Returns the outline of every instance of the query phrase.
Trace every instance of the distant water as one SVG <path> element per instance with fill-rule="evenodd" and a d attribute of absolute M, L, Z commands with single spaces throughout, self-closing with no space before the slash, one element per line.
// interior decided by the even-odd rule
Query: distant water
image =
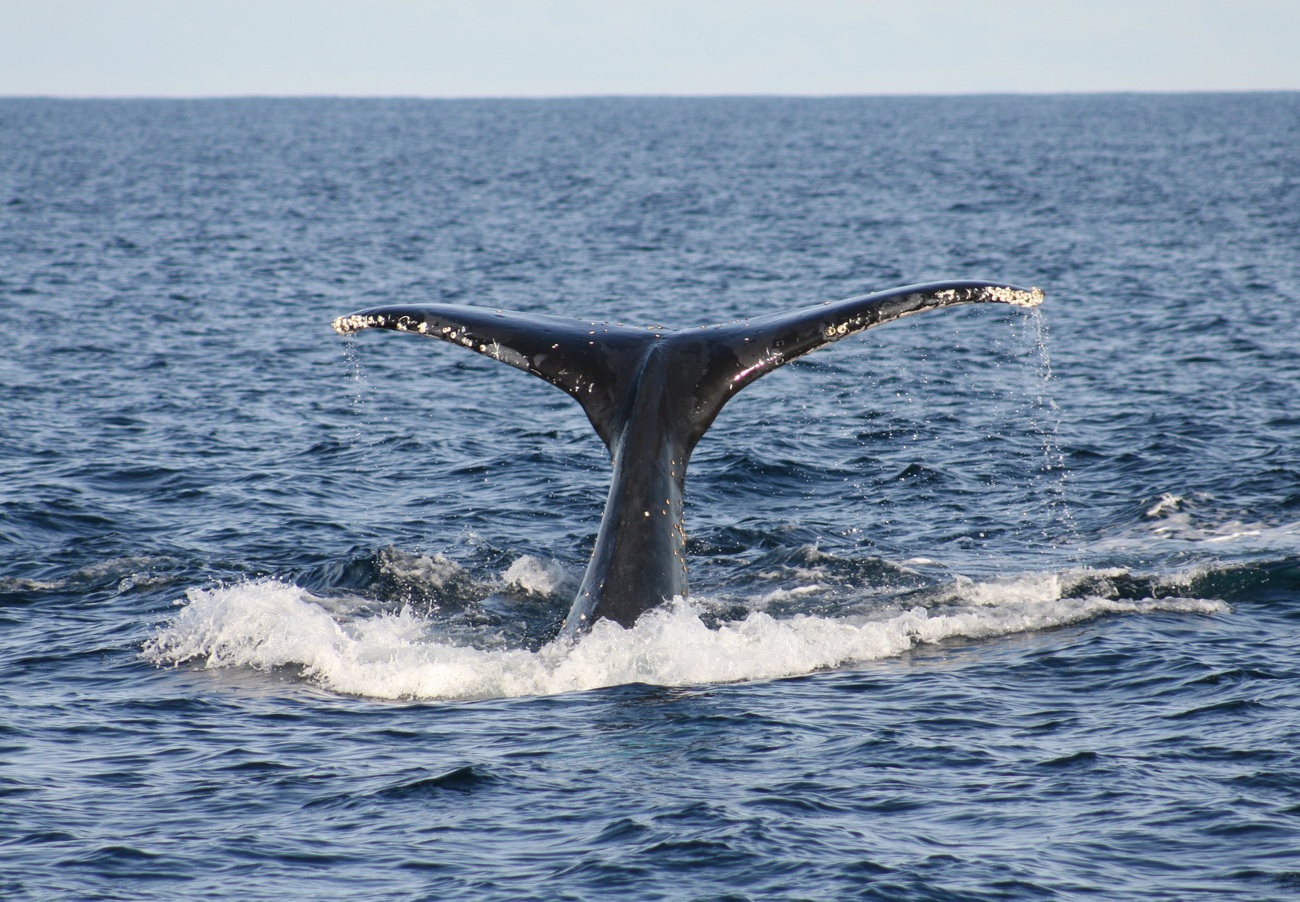
<path fill-rule="evenodd" d="M 0 399 L 0 897 L 7 899 L 1251 899 L 1300 898 L 1300 94 L 863 99 L 444 101 L 314 100 L 130 101 L 0 100 Z M 688 327 L 939 278 L 993 278 L 1046 289 L 1042 313 L 983 307 L 936 312 L 868 332 L 759 381 L 733 400 L 695 453 L 687 493 L 693 597 L 647 615 L 631 632 L 604 623 L 572 651 L 550 646 L 589 554 L 607 487 L 606 453 L 574 403 L 538 380 L 443 344 L 383 333 L 338 340 L 329 320 L 374 303 L 441 301 Z"/>

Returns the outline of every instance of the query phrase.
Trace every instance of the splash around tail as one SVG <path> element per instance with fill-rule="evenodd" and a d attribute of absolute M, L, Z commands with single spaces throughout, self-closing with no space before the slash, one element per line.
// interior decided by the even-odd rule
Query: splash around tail
<path fill-rule="evenodd" d="M 1171 612 L 1216 616 L 1230 610 L 1221 600 L 1180 597 L 1125 598 L 1111 585 L 1132 579 L 1126 571 L 1029 574 L 982 583 L 958 580 L 906 605 L 886 605 L 870 616 L 797 615 L 782 619 L 754 610 L 740 620 L 711 623 L 703 616 L 707 600 L 674 599 L 646 613 L 631 630 L 599 621 L 577 642 L 552 642 L 535 649 L 473 646 L 446 634 L 445 624 L 407 608 L 379 614 L 350 609 L 346 599 L 322 599 L 295 585 L 271 578 L 219 587 L 190 589 L 183 607 L 144 645 L 143 658 L 157 665 L 195 667 L 212 671 L 243 668 L 264 671 L 291 668 L 310 684 L 340 694 L 391 700 L 459 700 L 550 695 L 634 683 L 683 686 L 785 678 L 888 659 L 955 639 L 980 640 L 1062 627 L 1100 617 Z M 1101 594 L 1080 592 L 1081 585 L 1099 589 Z"/>

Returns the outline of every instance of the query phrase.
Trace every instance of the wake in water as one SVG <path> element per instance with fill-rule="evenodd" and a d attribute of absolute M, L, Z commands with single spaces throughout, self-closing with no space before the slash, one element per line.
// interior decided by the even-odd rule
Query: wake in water
<path fill-rule="evenodd" d="M 1104 615 L 1159 612 L 1215 614 L 1229 610 L 1223 601 L 1172 596 L 1131 599 L 1117 597 L 1116 582 L 1132 578 L 1125 571 L 1040 574 L 980 583 L 963 578 L 912 604 L 883 606 L 873 614 L 842 617 L 799 614 L 782 620 L 760 611 L 711 625 L 707 599 L 680 600 L 645 614 L 631 630 L 603 620 L 576 643 L 551 643 L 538 648 L 480 648 L 447 640 L 439 620 L 405 605 L 395 613 L 353 614 L 358 608 L 343 600 L 318 597 L 300 587 L 274 579 L 242 582 L 226 587 L 190 590 L 178 615 L 148 642 L 143 655 L 157 664 L 200 664 L 205 667 L 298 668 L 305 678 L 332 692 L 383 699 L 467 699 L 547 695 L 631 683 L 675 686 L 789 677 L 893 657 L 918 648 L 955 639 L 979 640 L 1068 625 Z M 539 572 L 531 559 L 518 570 Z"/>

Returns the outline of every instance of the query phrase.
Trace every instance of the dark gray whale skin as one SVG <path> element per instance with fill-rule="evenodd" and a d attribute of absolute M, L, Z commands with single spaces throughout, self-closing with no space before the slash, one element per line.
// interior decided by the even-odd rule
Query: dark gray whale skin
<path fill-rule="evenodd" d="M 678 331 L 446 304 L 376 307 L 334 320 L 333 328 L 343 336 L 374 327 L 441 339 L 522 369 L 565 391 L 579 403 L 612 456 L 613 471 L 609 495 L 589 564 L 560 636 L 574 638 L 603 617 L 630 628 L 642 613 L 688 591 L 683 504 L 686 470 L 693 449 L 729 399 L 759 377 L 812 350 L 880 324 L 923 311 L 960 304 L 1003 303 L 1033 308 L 1043 301 L 1042 291 L 980 281 L 953 281 L 915 285 L 725 324 Z"/>

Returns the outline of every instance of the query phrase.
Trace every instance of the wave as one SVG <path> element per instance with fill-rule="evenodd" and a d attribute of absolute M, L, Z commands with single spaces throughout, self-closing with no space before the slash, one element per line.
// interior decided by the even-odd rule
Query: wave
<path fill-rule="evenodd" d="M 680 599 L 644 615 L 631 630 L 603 620 L 576 644 L 550 643 L 537 648 L 480 647 L 449 640 L 439 620 L 407 605 L 395 612 L 377 612 L 361 600 L 320 597 L 294 584 L 271 578 L 189 590 L 177 614 L 146 643 L 142 656 L 157 665 L 195 665 L 207 668 L 297 669 L 305 679 L 335 693 L 390 700 L 457 700 L 550 695 L 632 683 L 678 686 L 782 678 L 895 657 L 917 648 L 956 639 L 980 640 L 1069 625 L 1105 615 L 1165 612 L 1218 615 L 1230 610 L 1222 600 L 1178 596 L 1135 598 L 1114 597 L 1111 591 L 1077 597 L 1079 586 L 1112 586 L 1111 574 L 1036 574 L 984 582 L 959 580 L 924 604 L 886 605 L 867 615 L 833 616 L 801 614 L 780 618 L 755 610 L 740 619 L 715 622 L 706 599 Z"/>

